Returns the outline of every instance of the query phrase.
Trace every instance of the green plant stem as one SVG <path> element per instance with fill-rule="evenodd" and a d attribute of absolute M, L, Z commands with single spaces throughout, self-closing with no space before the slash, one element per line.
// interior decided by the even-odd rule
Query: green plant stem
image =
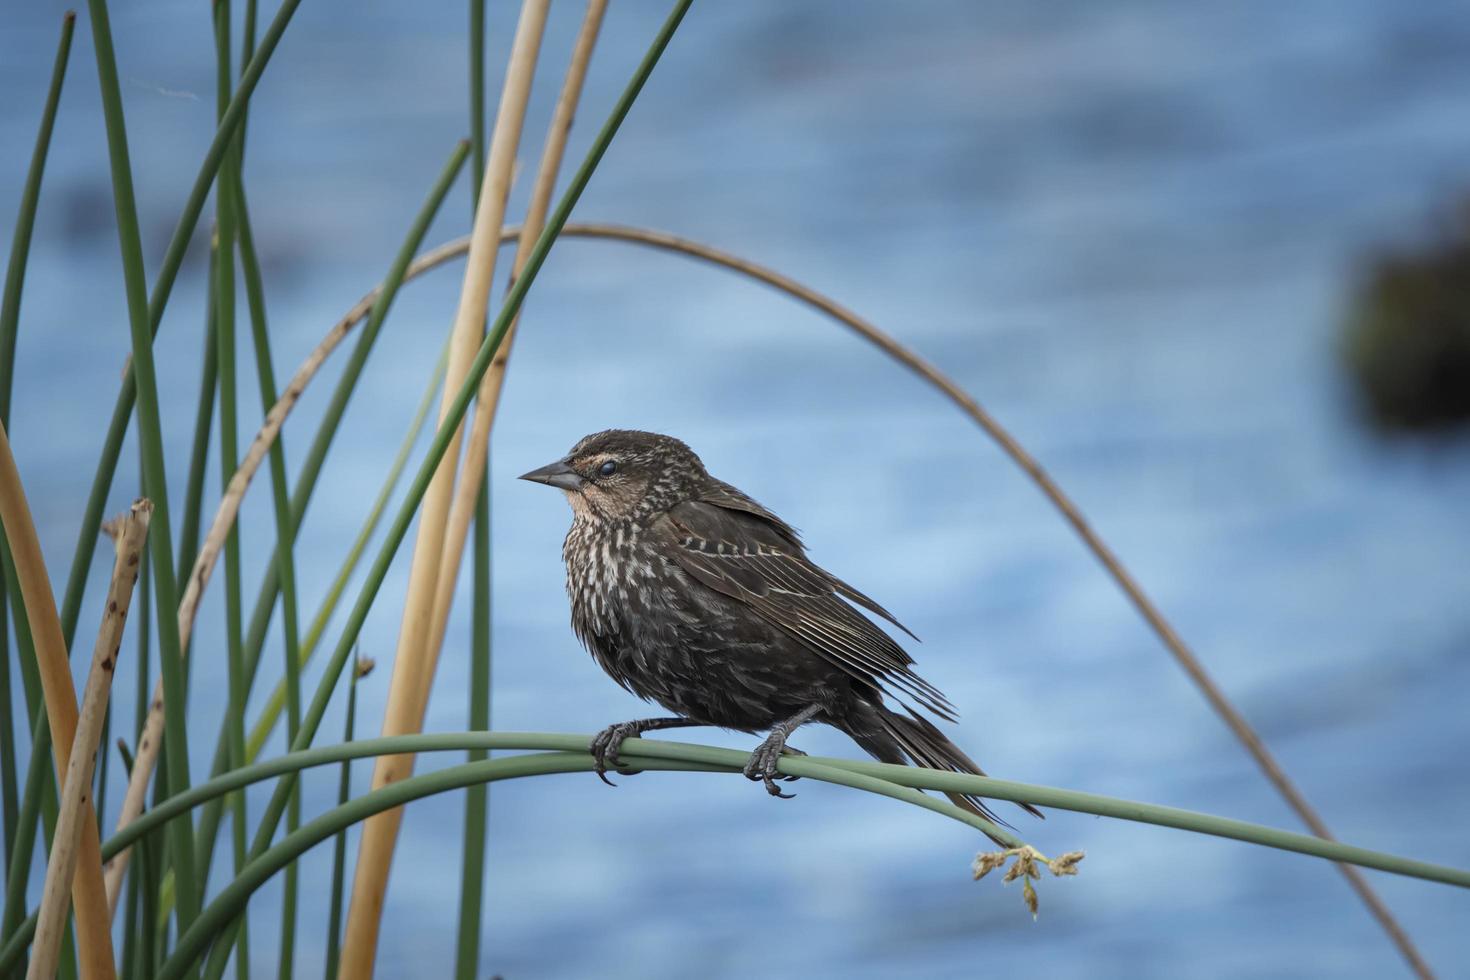
<path fill-rule="evenodd" d="M 473 980 L 478 975 L 487 825 L 487 784 L 470 785 L 465 792 L 463 853 L 455 973 L 457 980 Z M 470 730 L 489 730 L 490 630 L 489 472 L 487 463 L 475 514 L 471 666 L 468 719 Z M 469 103 L 473 169 L 471 201 L 472 215 L 478 210 L 481 179 L 485 166 L 484 58 L 485 52 L 485 0 L 469 0 Z M 484 751 L 470 750 L 466 757 L 470 763 L 486 758 Z"/>
<path fill-rule="evenodd" d="M 25 276 L 43 176 L 68 62 L 75 24 L 75 13 L 68 11 L 64 17 L 46 100 L 43 106 L 39 128 L 16 216 L 3 291 L 0 295 L 0 421 L 9 426 L 11 401 L 20 308 Z"/>
<path fill-rule="evenodd" d="M 331 894 L 327 927 L 325 980 L 331 980 L 337 976 L 340 955 L 340 941 L 343 904 L 347 835 L 344 829 L 335 836 Z M 344 727 L 344 744 L 351 744 L 355 738 L 355 724 L 357 693 L 357 684 L 362 678 L 358 656 L 354 654 L 352 676 L 349 681 L 347 706 Z M 340 767 L 337 806 L 343 806 L 349 801 L 351 793 L 351 760 L 343 760 Z"/>
<path fill-rule="evenodd" d="M 165 737 L 169 743 L 167 779 L 170 793 L 186 790 L 190 783 L 180 636 L 176 616 L 178 592 L 173 567 L 165 463 L 156 375 L 154 369 L 148 296 L 118 76 L 105 0 L 88 0 L 105 122 L 132 341 L 132 364 L 136 385 L 139 441 L 144 455 L 144 487 L 155 508 L 148 541 L 154 560 L 154 578 L 161 666 L 165 700 Z M 172 827 L 172 854 L 179 894 L 176 910 L 181 934 L 197 914 L 201 902 L 193 872 L 192 819 L 187 817 Z"/>
<path fill-rule="evenodd" d="M 41 185 L 67 66 L 75 24 L 75 13 L 65 13 L 47 95 L 16 218 L 3 290 L 0 294 L 0 426 L 11 432 L 10 412 L 21 300 Z M 19 793 L 15 748 L 9 638 L 4 580 L 9 570 L 0 567 L 0 821 L 3 825 L 6 878 L 15 858 L 13 850 L 17 834 Z"/>
<path fill-rule="evenodd" d="M 294 562 L 295 528 L 292 521 L 283 439 L 278 436 L 269 450 L 270 477 L 277 530 L 276 552 L 282 604 L 283 645 L 288 737 L 293 740 L 300 723 L 301 704 L 299 675 L 301 663 L 299 617 Z M 235 186 L 242 269 L 245 279 L 263 414 L 275 405 L 278 397 L 267 328 L 264 291 L 242 184 Z M 287 868 L 283 904 L 278 978 L 286 980 L 294 973 L 294 960 L 298 867 L 293 864 Z M 288 812 L 288 831 L 300 826 L 300 792 L 292 796 Z M 242 735 L 242 760 L 250 759 Z"/>
<path fill-rule="evenodd" d="M 40 815 L 42 809 L 43 785 L 50 772 L 49 768 L 33 764 L 28 771 L 20 806 L 21 819 L 13 852 L 15 856 L 9 864 L 3 917 L 0 917 L 0 938 L 9 939 L 25 920 L 25 901 Z M 44 712 L 33 726 L 33 746 L 39 746 L 43 756 L 50 751 L 50 733 Z"/>
<path fill-rule="evenodd" d="M 486 147 L 485 76 L 484 60 L 486 35 L 485 22 L 485 0 L 468 0 L 469 26 L 468 32 L 469 52 L 469 105 L 472 178 L 470 182 L 472 212 L 478 205 L 478 197 L 486 163 Z"/>
<path fill-rule="evenodd" d="M 488 791 L 486 783 L 466 788 L 462 874 L 455 976 L 460 980 L 474 980 L 478 973 L 488 815 Z M 474 530 L 474 566 L 470 689 L 469 694 L 469 730 L 487 732 L 490 728 L 490 686 L 491 664 L 490 631 L 490 515 L 488 471 L 477 502 Z M 467 752 L 467 762 L 483 761 L 488 755 L 484 749 L 472 749 Z"/>
<path fill-rule="evenodd" d="M 189 466 L 177 551 L 176 580 L 185 581 L 197 557 L 204 485 L 207 468 L 218 376 L 217 286 L 216 249 L 211 246 L 210 253 L 204 331 L 204 342 Z"/>
<path fill-rule="evenodd" d="M 18 658 L 32 732 L 31 751 L 24 788 L 17 817 L 17 831 L 13 851 L 17 858 L 10 860 L 7 870 L 5 911 L 0 917 L 0 935 L 6 934 L 24 916 L 24 903 L 29 881 L 39 820 L 46 828 L 44 840 L 49 843 L 57 814 L 57 797 L 51 751 L 51 735 L 41 688 L 33 640 L 8 542 L 0 533 L 0 568 L 11 605 Z"/>
<path fill-rule="evenodd" d="M 220 487 L 227 486 L 239 464 L 238 427 L 238 374 L 237 370 L 235 248 L 242 235 L 241 159 L 240 142 L 246 121 L 242 116 L 240 132 L 226 150 L 219 172 L 216 196 L 218 247 L 218 278 L 217 346 L 220 411 Z M 244 734 L 245 690 L 243 664 L 240 523 L 237 519 L 225 540 L 226 646 L 227 651 L 229 751 L 232 766 L 244 764 Z M 228 107 L 232 82 L 230 46 L 230 6 L 227 0 L 217 0 L 213 7 L 216 49 L 217 112 L 221 117 Z M 231 795 L 234 872 L 239 874 L 246 861 L 247 813 L 244 793 Z M 235 966 L 240 980 L 249 976 L 248 922 L 242 922 Z M 213 852 L 194 856 L 200 878 L 206 881 Z M 177 874 L 168 883 L 177 885 Z"/>
<path fill-rule="evenodd" d="M 678 0 L 598 135 L 527 258 L 522 274 L 516 279 L 472 363 L 457 395 L 444 414 L 429 451 L 371 567 L 303 722 L 292 750 L 305 749 L 314 738 L 334 689 L 399 545 L 405 536 L 428 485 L 483 376 L 575 204 L 693 0 Z M 252 860 L 268 849 L 295 780 L 289 775 L 282 778 L 267 805 L 252 846 Z M 217 977 L 222 967 L 221 959 L 212 956 L 206 976 Z M 233 927 L 225 929 L 233 939 Z"/>

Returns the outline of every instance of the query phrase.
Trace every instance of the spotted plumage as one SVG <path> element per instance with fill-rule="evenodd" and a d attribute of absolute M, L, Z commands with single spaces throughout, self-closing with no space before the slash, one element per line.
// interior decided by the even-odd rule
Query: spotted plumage
<path fill-rule="evenodd" d="M 711 476 L 689 446 L 667 435 L 612 429 L 585 437 L 563 459 L 522 477 L 563 489 L 575 515 L 563 548 L 574 631 L 601 667 L 624 688 L 673 712 L 676 716 L 611 725 L 593 742 L 600 776 L 614 761 L 623 738 L 656 729 L 700 724 L 770 734 L 745 771 L 777 796 L 776 766 L 790 731 L 810 720 L 835 726 L 880 760 L 981 774 L 981 770 L 919 711 L 953 722 L 956 711 L 943 694 L 913 671 L 913 659 L 860 608 L 909 633 L 886 609 L 810 561 L 798 534 L 789 524 L 734 487 Z M 994 821 L 994 815 L 975 797 L 952 795 L 954 802 Z"/>

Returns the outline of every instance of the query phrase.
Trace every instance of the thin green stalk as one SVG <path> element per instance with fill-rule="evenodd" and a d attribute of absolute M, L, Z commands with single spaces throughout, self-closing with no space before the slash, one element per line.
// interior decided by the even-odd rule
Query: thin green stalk
<path fill-rule="evenodd" d="M 15 750 L 15 727 L 13 723 L 9 631 L 7 620 L 8 602 L 4 597 L 4 582 L 0 580 L 0 822 L 3 826 L 3 861 L 0 865 L 0 874 L 7 878 L 10 864 L 14 859 L 13 850 L 17 828 L 19 797 Z M 0 577 L 4 576 L 4 570 L 0 567 Z"/>
<path fill-rule="evenodd" d="M 327 928 L 325 980 L 336 978 L 340 954 L 340 941 L 346 853 L 346 833 L 344 828 L 335 837 L 331 895 Z M 351 744 L 355 738 L 355 725 L 357 686 L 363 675 L 359 656 L 354 652 L 352 676 L 348 686 L 348 697 L 344 730 L 344 744 Z M 340 770 L 337 806 L 347 804 L 351 794 L 351 761 L 343 760 Z"/>
<path fill-rule="evenodd" d="M 460 144 L 455 149 L 411 227 L 383 282 L 382 288 L 324 414 L 300 471 L 292 501 L 292 526 L 300 527 L 326 456 L 367 359 L 380 332 L 410 263 L 469 151 L 467 144 Z M 267 567 L 246 635 L 245 648 L 245 674 L 247 695 L 253 683 L 279 585 L 278 564 L 274 554 Z M 199 835 L 202 851 L 208 854 L 212 849 L 220 818 L 220 806 L 214 805 L 206 808 L 201 817 Z M 228 767 L 226 733 L 222 725 L 211 774 L 218 775 Z"/>
<path fill-rule="evenodd" d="M 217 230 L 216 315 L 220 447 L 219 458 L 221 489 L 227 485 L 238 467 L 238 373 L 237 369 L 235 251 L 238 230 L 237 193 L 241 160 L 237 140 L 227 147 L 219 172 L 215 201 Z M 229 730 L 229 751 L 232 766 L 244 763 L 244 729 L 245 693 L 243 673 L 240 520 L 231 527 L 224 544 L 228 702 L 225 715 Z M 228 0 L 216 0 L 213 7 L 216 66 L 217 115 L 222 118 L 231 97 L 230 8 Z M 244 792 L 229 797 L 234 833 L 234 873 L 239 874 L 245 864 L 244 842 L 248 817 Z M 236 962 L 240 980 L 248 980 L 248 950 L 242 940 Z M 209 855 L 195 855 L 195 863 L 203 880 L 207 880 Z M 243 941 L 248 931 L 248 921 L 239 932 Z M 173 887 L 178 888 L 179 874 L 172 876 Z"/>
<path fill-rule="evenodd" d="M 158 838 L 144 838 L 137 842 L 138 852 L 133 873 L 138 877 L 140 892 L 142 896 L 137 951 L 137 964 L 135 975 L 140 978 L 152 978 L 161 964 L 162 954 L 156 939 L 158 932 L 154 925 L 159 916 L 158 903 L 157 853 L 162 846 Z"/>
<path fill-rule="evenodd" d="M 137 970 L 138 921 L 140 900 L 140 874 L 136 871 L 142 865 L 134 865 L 134 873 L 128 876 L 126 897 L 124 901 L 123 941 L 119 962 L 121 980 L 133 980 L 140 975 Z M 122 759 L 125 774 L 130 777 L 134 760 L 124 741 L 119 739 L 117 747 Z M 138 860 L 142 861 L 142 853 L 140 849 Z"/>
<path fill-rule="evenodd" d="M 203 160 L 164 255 L 148 306 L 150 337 L 157 334 L 169 296 L 227 146 L 236 131 L 252 93 L 301 0 L 284 0 L 262 38 L 259 47 L 242 73 L 240 81 Z M 96 531 L 100 526 L 137 392 L 135 374 L 128 369 L 118 395 L 88 497 L 60 611 L 60 618 L 68 648 L 72 643 L 93 555 Z"/>
<path fill-rule="evenodd" d="M 7 878 L 10 865 L 14 859 L 13 852 L 17 828 L 19 797 L 15 750 L 15 728 L 13 720 L 9 635 L 7 616 L 9 604 L 4 595 L 5 584 L 0 580 L 0 822 L 3 826 L 3 861 L 0 865 L 0 874 Z M 0 567 L 0 579 L 5 575 L 4 569 Z"/>
<path fill-rule="evenodd" d="M 470 689 L 469 700 L 469 730 L 487 732 L 490 728 L 490 687 L 491 665 L 490 630 L 490 514 L 488 472 L 481 486 L 474 526 L 474 566 Z M 487 785 L 480 784 L 468 787 L 465 794 L 465 825 L 456 967 L 457 980 L 473 980 L 478 974 L 487 826 Z M 467 754 L 467 762 L 483 761 L 488 755 L 484 749 L 470 749 Z"/>
<path fill-rule="evenodd" d="M 309 663 L 372 536 L 376 531 L 393 492 L 427 420 L 446 370 L 448 345 L 446 341 L 432 375 L 378 494 L 300 644 L 299 663 L 302 670 Z M 282 713 L 286 699 L 286 680 L 277 681 L 246 740 L 246 760 L 253 762 L 259 755 Z"/>
<path fill-rule="evenodd" d="M 215 404 L 218 366 L 217 355 L 218 339 L 216 323 L 217 309 L 217 249 L 211 245 L 209 258 L 203 352 L 188 475 L 177 551 L 176 578 L 180 581 L 186 580 L 197 557 L 204 487 Z"/>
<path fill-rule="evenodd" d="M 13 624 L 23 689 L 26 700 L 27 714 L 33 726 L 44 709 L 44 702 L 32 635 L 11 550 L 2 529 L 0 529 L 0 571 L 13 614 Z M 52 763 L 47 755 L 44 759 L 44 767 L 49 769 Z M 31 763 L 34 767 L 36 753 L 33 746 Z"/>
<path fill-rule="evenodd" d="M 481 784 L 466 789 L 463 852 L 455 976 L 460 980 L 475 980 L 479 960 L 487 823 L 487 785 Z M 472 633 L 468 725 L 473 730 L 489 730 L 490 630 L 489 472 L 488 463 L 477 502 L 474 530 Z M 469 105 L 475 176 L 482 175 L 485 167 L 484 57 L 485 51 L 485 0 L 469 0 Z M 478 179 L 472 182 L 472 215 L 478 209 L 480 188 Z M 466 761 L 477 762 L 487 757 L 483 751 L 470 750 Z"/>
<path fill-rule="evenodd" d="M 306 748 L 314 737 L 332 693 L 393 558 L 407 532 L 427 487 L 482 378 L 568 217 L 646 81 L 693 0 L 678 0 L 596 138 L 527 258 L 521 274 L 512 285 L 490 331 L 486 335 L 453 402 L 443 414 L 442 423 L 371 568 L 293 744 L 293 750 Z M 280 780 L 257 829 L 252 848 L 252 860 L 268 849 L 296 779 L 287 775 Z M 223 955 L 211 958 L 206 976 L 216 978 L 223 972 Z M 231 941 L 235 931 L 232 925 L 225 930 Z"/>
<path fill-rule="evenodd" d="M 28 771 L 20 808 L 21 819 L 13 852 L 15 857 L 9 865 L 3 916 L 0 920 L 0 938 L 10 939 L 25 919 L 25 903 L 40 814 L 42 808 L 43 786 L 50 771 L 48 767 L 33 764 Z M 50 733 L 43 711 L 33 728 L 33 745 L 39 745 L 43 754 L 50 750 Z"/>
<path fill-rule="evenodd" d="M 148 852 L 152 862 L 147 879 L 152 895 L 151 913 L 145 920 L 144 926 L 152 936 L 152 964 L 147 975 L 153 977 L 169 950 L 170 923 L 173 911 L 173 904 L 164 905 L 163 886 L 172 873 L 170 861 L 170 849 L 166 827 L 153 837 L 153 845 Z M 168 798 L 166 779 L 156 778 L 153 785 L 153 809 L 159 808 Z M 165 743 L 159 748 L 164 758 L 160 762 L 165 764 L 168 747 Z"/>
<path fill-rule="evenodd" d="M 0 422 L 9 427 L 11 401 L 20 308 L 27 263 L 43 175 L 68 62 L 75 24 L 75 13 L 68 11 L 63 17 L 61 33 L 46 100 L 43 107 L 39 128 L 16 217 L 3 291 L 0 295 Z"/>
<path fill-rule="evenodd" d="M 64 16 L 50 83 L 15 223 L 3 291 L 0 295 L 0 425 L 11 431 L 10 411 L 21 299 L 41 185 L 68 61 L 75 23 L 75 13 L 67 12 Z M 0 581 L 0 819 L 3 823 L 4 848 L 7 878 L 17 832 L 18 790 L 10 667 L 10 649 L 4 584 Z M 0 568 L 0 577 L 9 572 Z"/>
<path fill-rule="evenodd" d="M 485 0 L 469 0 L 469 27 L 468 31 L 469 53 L 469 105 L 472 179 L 471 184 L 472 214 L 477 207 L 481 181 L 483 177 L 486 163 L 486 149 L 485 72 L 484 61 L 486 34 Z"/>
<path fill-rule="evenodd" d="M 51 753 L 52 741 L 33 638 L 8 540 L 0 532 L 0 568 L 11 605 L 21 675 L 32 725 L 31 755 L 28 762 L 26 790 L 18 812 L 15 853 L 26 857 L 9 862 L 5 911 L 0 917 L 0 922 L 11 924 L 22 914 L 31 868 L 30 856 L 34 851 L 38 811 L 44 832 L 43 842 L 49 854 L 58 815 L 59 797 Z M 75 940 L 69 924 L 64 934 L 58 975 L 65 980 L 76 976 Z"/>
<path fill-rule="evenodd" d="M 57 798 L 51 754 L 51 735 L 41 688 L 33 640 L 8 542 L 0 532 L 0 566 L 13 613 L 13 626 L 21 674 L 32 731 L 31 752 L 27 767 L 26 781 L 17 816 L 17 831 L 13 851 L 16 856 L 7 867 L 5 911 L 0 917 L 0 936 L 8 933 L 24 916 L 24 906 L 38 827 L 38 815 L 46 830 L 44 840 L 49 843 L 57 814 Z"/>
<path fill-rule="evenodd" d="M 241 52 L 240 60 L 242 75 L 254 56 L 257 28 L 257 0 L 246 0 L 242 29 Z M 240 124 L 237 145 L 242 159 L 244 154 L 248 124 L 248 117 L 242 117 Z"/>
<path fill-rule="evenodd" d="M 153 335 L 118 74 L 105 0 L 88 0 L 106 131 L 132 342 L 132 373 L 136 380 L 139 440 L 144 454 L 144 486 L 155 508 L 148 541 L 153 554 L 161 670 L 165 697 L 165 737 L 169 743 L 167 780 L 170 792 L 182 792 L 190 784 L 180 636 L 176 616 L 178 593 L 173 567 L 165 462 L 152 342 Z M 200 899 L 193 871 L 192 818 L 187 817 L 171 827 L 173 859 L 179 896 L 176 909 L 181 934 L 198 914 Z"/>
<path fill-rule="evenodd" d="M 279 434 L 269 450 L 270 475 L 277 528 L 276 552 L 283 612 L 284 652 L 284 680 L 287 696 L 288 738 L 293 740 L 300 723 L 300 690 L 299 673 L 302 660 L 299 644 L 300 635 L 294 561 L 295 528 L 292 522 L 283 440 Z M 237 175 L 235 188 L 242 268 L 246 285 L 262 410 L 268 412 L 278 398 L 267 328 L 264 291 L 243 189 Z M 293 975 L 298 867 L 294 864 L 286 869 L 278 976 L 284 980 Z M 300 825 L 300 796 L 299 792 L 292 797 L 288 814 L 288 832 Z M 248 749 L 243 749 L 243 760 L 249 761 Z"/>
<path fill-rule="evenodd" d="M 263 300 L 256 302 L 256 295 L 260 293 L 258 267 L 243 194 L 243 162 L 236 174 L 237 207 L 240 219 L 242 262 L 247 284 L 247 296 L 251 305 L 253 330 L 256 319 L 255 310 L 257 306 L 263 311 Z M 242 68 L 250 62 L 254 53 L 257 7 L 256 0 L 246 0 L 243 30 L 241 62 Z M 251 973 L 249 955 L 250 946 L 248 924 L 242 919 L 235 960 L 238 980 L 247 980 Z M 242 803 L 241 810 L 232 827 L 232 845 L 237 869 L 244 863 L 247 846 L 247 836 Z M 248 119 L 242 118 L 237 144 L 239 157 L 243 161 Z M 247 694 L 251 684 L 246 680 L 244 686 Z M 257 288 L 252 292 L 252 274 Z M 269 370 L 269 359 L 265 366 Z"/>

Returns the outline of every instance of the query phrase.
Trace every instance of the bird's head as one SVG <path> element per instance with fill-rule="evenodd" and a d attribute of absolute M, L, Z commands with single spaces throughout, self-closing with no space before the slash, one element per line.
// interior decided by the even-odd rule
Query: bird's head
<path fill-rule="evenodd" d="M 643 520 L 695 496 L 709 477 L 699 457 L 682 441 L 666 435 L 633 430 L 608 430 L 583 437 L 564 458 L 523 475 L 519 478 L 563 489 L 577 517 L 601 521 Z"/>

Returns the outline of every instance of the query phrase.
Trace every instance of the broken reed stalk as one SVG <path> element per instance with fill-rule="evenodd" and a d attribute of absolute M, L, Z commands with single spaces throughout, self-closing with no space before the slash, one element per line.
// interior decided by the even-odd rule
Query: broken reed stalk
<path fill-rule="evenodd" d="M 534 73 L 549 8 L 549 0 L 524 0 L 515 32 L 472 231 L 470 253 L 451 336 L 449 360 L 439 418 L 442 425 L 468 373 L 483 336 L 505 208 Z M 435 601 L 439 565 L 463 431 L 462 422 L 457 426 L 422 500 L 405 605 L 382 729 L 384 736 L 416 731 L 418 692 L 437 657 L 425 645 Z M 344 940 L 340 976 L 365 977 L 372 975 L 388 876 L 402 813 L 393 809 L 370 820 L 363 826 Z M 376 789 L 411 774 L 413 757 L 383 757 L 375 764 L 372 785 Z"/>
<path fill-rule="evenodd" d="M 58 775 L 66 773 L 74 745 L 78 719 L 78 709 L 65 642 L 38 538 L 5 428 L 0 425 L 0 519 L 10 545 L 35 648 L 52 738 L 53 756 Z M 115 975 L 108 911 L 101 873 L 100 842 L 96 817 L 90 800 L 82 804 L 81 824 L 72 889 L 76 912 L 76 930 L 81 971 L 88 980 L 107 980 Z"/>
<path fill-rule="evenodd" d="M 129 512 L 103 528 L 113 537 L 116 552 L 114 566 L 82 703 L 79 720 L 65 778 L 38 917 L 37 928 L 27 980 L 50 980 L 55 974 L 71 893 L 71 884 L 77 863 L 78 847 L 91 784 L 129 605 L 138 576 L 142 551 L 153 509 L 147 498 L 135 500 Z"/>

